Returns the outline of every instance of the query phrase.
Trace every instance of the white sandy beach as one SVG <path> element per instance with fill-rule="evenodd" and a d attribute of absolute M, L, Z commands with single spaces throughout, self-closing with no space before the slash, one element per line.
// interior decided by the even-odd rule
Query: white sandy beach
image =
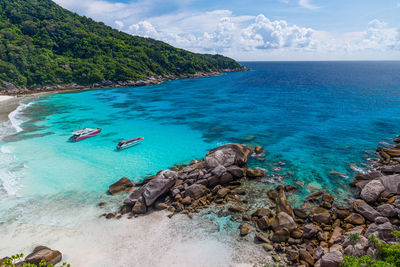
<path fill-rule="evenodd" d="M 15 97 L 11 96 L 0 95 L 0 102 L 8 100 L 13 98 Z"/>

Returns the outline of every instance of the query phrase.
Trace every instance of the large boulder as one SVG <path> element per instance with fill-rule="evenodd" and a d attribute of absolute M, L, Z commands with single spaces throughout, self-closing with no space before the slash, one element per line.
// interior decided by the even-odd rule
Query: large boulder
<path fill-rule="evenodd" d="M 271 223 L 271 225 L 274 231 L 278 231 L 280 229 L 285 228 L 289 230 L 289 232 L 292 232 L 295 228 L 296 230 L 297 226 L 295 222 L 292 217 L 285 212 L 280 212 L 276 217 Z"/>
<path fill-rule="evenodd" d="M 250 149 L 243 145 L 239 144 L 229 144 L 222 146 L 218 147 L 209 151 L 204 159 L 205 165 L 208 169 L 213 169 L 219 165 L 227 167 L 234 165 L 241 167 L 246 164 L 249 157 L 251 156 L 252 152 Z"/>
<path fill-rule="evenodd" d="M 373 203 L 377 200 L 379 196 L 385 189 L 385 188 L 381 182 L 380 180 L 373 180 L 364 186 L 360 194 L 362 199 L 369 203 Z"/>
<path fill-rule="evenodd" d="M 343 260 L 343 256 L 341 252 L 337 250 L 330 252 L 323 255 L 320 261 L 320 267 L 340 267 L 340 264 Z"/>
<path fill-rule="evenodd" d="M 369 242 L 367 238 L 361 235 L 359 235 L 359 241 L 355 242 L 350 239 L 350 235 L 346 235 L 346 236 L 342 245 L 344 253 L 344 254 L 349 255 L 351 255 L 358 258 L 363 256 L 367 254 L 367 251 L 369 247 Z"/>
<path fill-rule="evenodd" d="M 26 255 L 25 262 L 27 263 L 39 265 L 39 263 L 43 260 L 45 260 L 47 264 L 52 264 L 54 265 L 61 261 L 62 257 L 61 251 L 53 250 L 45 246 L 39 246 L 34 249 L 32 253 L 27 256 Z"/>
<path fill-rule="evenodd" d="M 345 221 L 346 222 L 355 225 L 361 225 L 365 223 L 365 220 L 363 216 L 357 213 L 352 213 L 344 219 Z"/>
<path fill-rule="evenodd" d="M 172 171 L 168 170 L 165 170 L 158 173 L 155 178 L 154 178 L 143 187 L 145 187 L 144 189 L 143 196 L 146 206 L 149 206 L 153 204 L 158 198 L 159 197 L 164 194 L 174 185 L 176 180 L 178 176 L 177 172 Z"/>
<path fill-rule="evenodd" d="M 365 234 L 365 237 L 369 238 L 368 237 L 373 234 L 380 239 L 387 242 L 388 241 L 394 241 L 396 240 L 394 236 L 390 233 L 392 233 L 392 231 L 397 230 L 390 222 L 386 222 L 382 224 L 373 223 L 369 226 Z"/>
<path fill-rule="evenodd" d="M 124 200 L 124 204 L 126 204 L 132 206 L 138 201 L 140 200 L 138 199 L 143 199 L 142 193 L 143 194 L 145 187 L 146 186 L 143 186 L 138 189 L 134 191 Z"/>
<path fill-rule="evenodd" d="M 135 205 L 135 203 L 143 198 L 143 203 L 147 206 L 151 205 L 162 195 L 169 191 L 170 188 L 174 185 L 176 180 L 178 176 L 177 172 L 172 171 L 168 170 L 164 170 L 159 172 L 147 183 L 137 190 L 131 193 L 129 197 L 125 199 L 124 203 L 130 205 Z"/>
<path fill-rule="evenodd" d="M 398 174 L 394 175 L 389 175 L 380 177 L 380 181 L 381 181 L 386 191 L 393 194 L 399 194 L 400 192 L 399 188 L 400 182 L 400 175 Z"/>
<path fill-rule="evenodd" d="M 374 221 L 376 217 L 380 216 L 381 214 L 378 212 L 364 201 L 365 200 L 358 199 L 354 201 L 353 206 L 354 210 L 362 215 L 367 219 L 371 221 Z"/>
<path fill-rule="evenodd" d="M 377 211 L 381 213 L 382 216 L 387 217 L 395 217 L 397 214 L 397 210 L 393 205 L 389 204 L 384 204 L 378 207 L 377 206 Z"/>
<path fill-rule="evenodd" d="M 133 184 L 128 178 L 124 177 L 123 177 L 115 183 L 109 186 L 109 193 L 113 195 L 130 189 L 134 186 Z"/>

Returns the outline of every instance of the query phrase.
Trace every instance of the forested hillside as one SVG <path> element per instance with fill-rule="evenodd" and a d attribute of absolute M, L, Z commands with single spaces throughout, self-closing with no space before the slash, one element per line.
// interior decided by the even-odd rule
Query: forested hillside
<path fill-rule="evenodd" d="M 62 8 L 50 0 L 0 0 L 0 86 L 4 80 L 22 88 L 33 88 L 37 86 L 73 83 L 84 85 L 107 80 L 115 81 L 139 80 L 151 75 L 185 74 L 200 71 L 219 70 L 227 68 L 237 68 L 241 66 L 232 59 L 219 55 L 198 54 L 175 48 L 163 42 L 131 35 L 119 31 L 89 18 L 80 16 Z"/>

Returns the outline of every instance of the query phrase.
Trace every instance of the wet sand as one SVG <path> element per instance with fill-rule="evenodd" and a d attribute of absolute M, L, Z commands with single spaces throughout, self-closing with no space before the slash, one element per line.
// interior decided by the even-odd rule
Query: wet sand
<path fill-rule="evenodd" d="M 8 120 L 8 115 L 14 110 L 18 107 L 19 103 L 22 98 L 18 97 L 6 96 L 0 96 L 0 122 L 4 122 Z"/>

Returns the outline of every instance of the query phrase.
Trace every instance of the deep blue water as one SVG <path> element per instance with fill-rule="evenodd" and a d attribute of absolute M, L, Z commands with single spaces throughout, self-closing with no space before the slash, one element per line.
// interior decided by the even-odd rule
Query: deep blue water
<path fill-rule="evenodd" d="M 253 71 L 232 73 L 207 78 L 172 81 L 152 86 L 129 88 L 116 88 L 46 96 L 37 100 L 14 118 L 27 117 L 21 125 L 23 132 L 4 137 L 0 144 L 2 161 L 0 168 L 3 174 L 0 182 L 8 194 L 0 199 L 0 215 L 13 206 L 7 195 L 17 195 L 16 202 L 50 197 L 57 194 L 104 193 L 110 184 L 123 176 L 138 180 L 178 163 L 187 162 L 195 158 L 202 158 L 210 148 L 230 142 L 239 142 L 253 146 L 257 144 L 263 146 L 268 152 L 264 159 L 252 159 L 249 166 L 267 168 L 270 175 L 262 181 L 275 187 L 281 178 L 286 183 L 302 185 L 304 194 L 319 187 L 345 199 L 348 193 L 348 184 L 354 172 L 350 167 L 350 163 L 365 168 L 366 159 L 374 156 L 374 151 L 381 141 L 388 142 L 400 132 L 400 62 L 242 62 Z M 102 135 L 74 144 L 65 142 L 73 129 L 82 127 L 102 127 Z M 119 139 L 144 136 L 144 142 L 138 146 L 122 152 L 114 152 L 114 146 Z M 281 171 L 277 169 L 279 160 L 285 163 Z M 332 169 L 349 177 L 331 174 Z"/>

